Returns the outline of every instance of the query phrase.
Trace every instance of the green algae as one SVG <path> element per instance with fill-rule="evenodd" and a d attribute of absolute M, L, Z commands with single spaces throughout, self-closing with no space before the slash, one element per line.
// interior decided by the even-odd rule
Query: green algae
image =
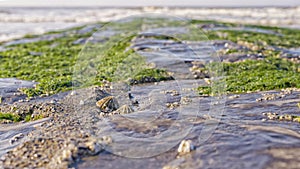
<path fill-rule="evenodd" d="M 295 87 L 300 89 L 300 73 L 298 70 L 299 64 L 286 60 L 278 58 L 270 57 L 263 60 L 247 60 L 243 62 L 229 63 L 222 63 L 224 71 L 225 78 L 223 80 L 226 84 L 226 93 L 239 93 L 261 91 L 279 89 Z M 210 86 L 200 86 L 198 89 L 200 94 L 211 94 L 211 88 L 214 84 Z"/>
<path fill-rule="evenodd" d="M 32 117 L 32 115 L 31 115 L 32 113 L 28 114 L 24 117 L 21 116 L 17 114 L 6 112 L 7 113 L 1 112 L 0 113 L 0 122 L 4 120 L 8 120 L 12 122 L 18 122 L 23 121 L 23 120 L 27 122 L 32 121 L 38 120 L 43 118 L 45 117 L 41 114 L 40 114 L 36 116 Z"/>
<path fill-rule="evenodd" d="M 231 63 L 222 63 L 225 76 L 222 82 L 226 84 L 225 91 L 228 93 L 239 93 L 269 90 L 293 87 L 300 88 L 299 81 L 300 83 L 300 71 L 299 73 L 300 64 L 280 58 L 279 59 L 281 52 L 275 48 L 294 48 L 300 46 L 300 30 L 296 30 L 285 28 L 274 27 L 254 25 L 244 25 L 245 27 L 256 28 L 273 31 L 275 34 L 267 34 L 258 32 L 229 30 L 207 31 L 208 37 L 211 40 L 228 40 L 236 43 L 245 42 L 255 47 L 255 49 L 240 50 L 232 49 L 227 50 L 222 54 L 231 54 L 235 53 L 246 54 L 256 54 L 260 53 L 267 58 L 263 60 L 247 60 L 243 62 Z M 200 94 L 204 96 L 208 95 L 212 95 L 212 87 L 217 84 L 212 84 L 207 86 L 199 86 L 198 90 Z M 227 23 L 223 23 L 212 21 L 208 21 L 201 22 L 193 21 L 193 23 L 203 23 L 220 24 L 229 27 L 236 27 L 242 25 Z M 276 47 L 273 49 L 269 47 Z M 206 66 L 210 68 L 210 65 Z"/>
<path fill-rule="evenodd" d="M 22 118 L 18 115 L 16 115 L 12 113 L 6 113 L 0 112 L 0 121 L 3 120 L 9 120 L 13 122 L 18 122 L 22 120 Z"/>
<path fill-rule="evenodd" d="M 23 90 L 30 95 L 52 93 L 58 92 L 65 88 L 69 88 L 70 87 L 72 71 L 71 67 L 75 64 L 75 57 L 80 50 L 81 50 L 81 46 L 72 45 L 71 42 L 76 38 L 70 38 L 67 40 L 58 40 L 46 42 L 39 42 L 27 44 L 17 45 L 12 49 L 4 52 L 0 52 L 1 57 L 0 68 L 1 72 L 0 77 L 15 77 L 26 80 L 33 80 L 39 82 L 36 88 L 37 90 L 32 93 L 33 89 Z M 32 51 L 41 53 L 40 56 L 31 55 L 30 53 Z M 53 48 L 50 46 L 55 43 L 57 46 Z"/>
<path fill-rule="evenodd" d="M 134 52 L 134 50 L 129 48 L 131 44 L 132 39 L 137 36 L 134 32 L 133 34 L 127 34 L 127 36 L 122 35 L 118 35 L 111 37 L 109 41 L 104 44 L 88 44 L 85 48 L 79 55 L 77 63 L 75 66 L 73 80 L 77 82 L 75 86 L 82 87 L 86 87 L 92 85 L 101 85 L 103 81 L 107 81 L 114 82 L 118 81 L 129 82 L 128 79 L 140 80 L 144 77 L 153 77 L 159 81 L 169 79 L 170 75 L 163 70 L 155 68 L 151 68 L 146 62 L 144 57 L 141 56 Z"/>
<path fill-rule="evenodd" d="M 37 115 L 33 117 L 31 116 L 33 115 L 29 114 L 28 115 L 27 114 L 23 120 L 26 122 L 38 120 L 44 118 L 46 117 L 41 114 Z"/>
<path fill-rule="evenodd" d="M 9 49 L 0 53 L 1 58 L 0 67 L 1 72 L 0 77 L 16 77 L 25 80 L 32 80 L 38 82 L 35 88 L 25 88 L 20 90 L 29 97 L 33 97 L 39 95 L 51 95 L 60 92 L 70 90 L 77 86 L 86 87 L 92 85 L 101 85 L 103 80 L 107 80 L 112 81 L 115 71 L 123 60 L 134 53 L 134 50 L 126 50 L 130 45 L 130 41 L 137 35 L 129 36 L 126 34 L 121 34 L 112 36 L 107 43 L 100 44 L 95 46 L 91 45 L 88 45 L 94 52 L 86 52 L 83 60 L 78 54 L 84 46 L 79 44 L 77 45 L 72 43 L 78 39 L 90 37 L 93 33 L 80 34 L 70 33 L 70 30 L 65 30 L 68 32 L 65 36 L 54 40 L 44 41 L 14 45 L 9 46 Z M 125 24 L 119 23 L 119 29 L 119 30 L 134 26 L 138 26 L 141 21 L 135 21 Z M 74 77 L 79 74 L 90 76 L 89 82 L 85 82 L 84 86 L 80 85 L 79 78 Z M 75 72 L 82 68 L 82 66 L 95 68 L 97 72 L 91 74 L 84 72 Z M 77 62 L 86 62 L 79 65 L 81 68 L 76 67 Z M 49 32 L 52 33 L 59 33 L 57 32 Z M 98 56 L 94 59 L 91 59 L 96 56 Z"/>

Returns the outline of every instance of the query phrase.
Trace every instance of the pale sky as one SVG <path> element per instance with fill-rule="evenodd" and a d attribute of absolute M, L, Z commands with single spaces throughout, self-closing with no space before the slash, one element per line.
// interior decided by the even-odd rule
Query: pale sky
<path fill-rule="evenodd" d="M 246 2 L 241 0 L 0 0 L 0 7 L 7 6 L 226 6 L 267 6 L 300 6 L 300 0 L 250 0 Z"/>

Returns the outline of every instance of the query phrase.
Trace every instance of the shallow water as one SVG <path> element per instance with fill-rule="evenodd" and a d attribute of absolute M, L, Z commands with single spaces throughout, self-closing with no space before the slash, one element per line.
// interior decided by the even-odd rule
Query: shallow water
<path fill-rule="evenodd" d="M 36 129 L 36 127 L 40 125 L 49 120 L 49 118 L 46 118 L 32 122 L 23 123 L 15 124 L 0 124 L 0 157 L 15 147 L 24 142 L 28 140 L 28 136 L 27 135 L 32 131 Z"/>

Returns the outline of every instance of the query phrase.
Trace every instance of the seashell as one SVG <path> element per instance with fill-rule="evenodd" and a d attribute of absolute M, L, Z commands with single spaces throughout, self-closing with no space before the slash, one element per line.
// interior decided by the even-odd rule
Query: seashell
<path fill-rule="evenodd" d="M 107 113 L 118 109 L 119 107 L 119 105 L 115 97 L 113 96 L 108 96 L 96 102 L 96 106 L 99 107 L 102 112 L 106 112 Z"/>
<path fill-rule="evenodd" d="M 127 105 L 125 105 L 121 106 L 118 110 L 117 108 L 116 113 L 121 114 L 128 114 L 133 112 L 134 111 L 131 107 Z"/>

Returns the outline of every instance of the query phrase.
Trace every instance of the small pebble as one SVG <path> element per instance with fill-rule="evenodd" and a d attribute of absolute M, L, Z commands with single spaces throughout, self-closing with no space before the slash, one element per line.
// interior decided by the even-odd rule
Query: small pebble
<path fill-rule="evenodd" d="M 17 143 L 20 139 L 24 138 L 24 134 L 22 133 L 20 133 L 16 135 L 10 140 L 10 143 L 11 145 L 15 143 L 16 141 Z"/>
<path fill-rule="evenodd" d="M 73 91 L 69 94 L 72 96 L 77 95 L 77 92 L 75 91 Z"/>
<path fill-rule="evenodd" d="M 81 99 L 79 105 L 84 105 L 84 101 L 82 100 Z"/>
<path fill-rule="evenodd" d="M 58 100 L 54 99 L 49 102 L 52 104 L 54 104 L 58 102 L 56 101 Z"/>
<path fill-rule="evenodd" d="M 232 99 L 238 98 L 241 96 L 239 95 L 232 95 L 227 98 Z"/>

